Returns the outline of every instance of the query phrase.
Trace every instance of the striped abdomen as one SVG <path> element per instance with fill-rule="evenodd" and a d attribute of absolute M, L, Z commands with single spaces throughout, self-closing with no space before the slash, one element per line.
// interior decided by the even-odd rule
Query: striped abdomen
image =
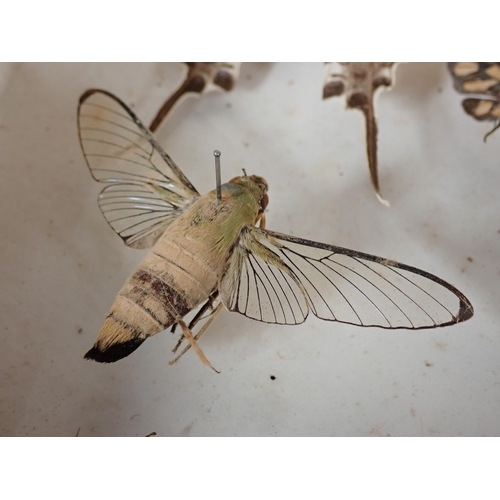
<path fill-rule="evenodd" d="M 233 247 L 245 225 L 253 224 L 260 209 L 259 201 L 263 190 L 255 184 L 255 180 L 265 183 L 263 179 L 252 176 L 238 178 L 222 186 L 222 203 L 217 202 L 215 190 L 200 198 L 184 213 L 170 225 L 134 273 L 123 286 L 116 298 L 93 347 L 84 357 L 101 362 L 113 362 L 127 356 L 140 346 L 146 338 L 166 329 L 206 300 L 217 287 Z"/>
<path fill-rule="evenodd" d="M 223 268 L 223 262 L 216 258 L 211 260 L 206 252 L 194 252 L 186 250 L 184 241 L 178 242 L 170 236 L 161 238 L 120 290 L 102 327 L 96 342 L 91 350 L 86 353 L 85 358 L 107 363 L 116 361 L 127 356 L 135 350 L 149 337 L 166 329 L 204 301 L 216 287 Z"/>

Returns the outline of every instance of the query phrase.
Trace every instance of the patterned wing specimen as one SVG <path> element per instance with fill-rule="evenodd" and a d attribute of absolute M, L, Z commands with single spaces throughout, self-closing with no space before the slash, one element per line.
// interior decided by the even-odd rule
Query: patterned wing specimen
<path fill-rule="evenodd" d="M 393 68 L 395 63 L 389 62 L 357 62 L 355 63 L 327 63 L 323 91 L 323 99 L 335 96 L 345 95 L 347 108 L 358 108 L 364 113 L 366 124 L 366 132 L 367 154 L 372 183 L 378 198 L 383 204 L 389 206 L 388 202 L 381 197 L 378 176 L 377 145 L 377 139 L 378 131 L 375 112 L 375 99 L 377 95 L 377 90 L 381 87 L 391 88 L 394 83 Z"/>
<path fill-rule="evenodd" d="M 500 63 L 488 62 L 457 62 L 453 63 L 448 63 L 448 68 L 453 78 L 455 90 L 463 94 L 476 95 L 463 100 L 462 105 L 465 112 L 474 118 L 479 121 L 494 121 L 494 127 L 489 133 L 485 135 L 484 140 L 500 126 Z"/>

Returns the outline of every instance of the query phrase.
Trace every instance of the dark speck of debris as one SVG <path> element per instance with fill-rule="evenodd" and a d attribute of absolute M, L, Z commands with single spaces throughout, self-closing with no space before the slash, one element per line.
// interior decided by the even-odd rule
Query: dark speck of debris
<path fill-rule="evenodd" d="M 155 432 L 153 432 L 149 434 L 144 437 L 152 437 L 157 435 L 157 433 Z"/>
<path fill-rule="evenodd" d="M 469 262 L 473 262 L 473 259 L 471 257 L 467 257 L 467 259 Z"/>
<path fill-rule="evenodd" d="M 80 326 L 77 330 L 77 333 L 80 334 L 84 331 L 83 330 Z"/>
<path fill-rule="evenodd" d="M 271 375 L 270 378 L 271 380 L 275 380 L 277 378 L 273 375 Z"/>
<path fill-rule="evenodd" d="M 430 363 L 426 361 L 425 365 L 428 367 L 432 367 L 433 365 L 433 363 Z"/>

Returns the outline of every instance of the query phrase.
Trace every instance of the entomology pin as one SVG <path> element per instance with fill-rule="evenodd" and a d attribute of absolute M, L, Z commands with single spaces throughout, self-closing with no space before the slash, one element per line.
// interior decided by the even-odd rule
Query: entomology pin
<path fill-rule="evenodd" d="M 201 196 L 133 112 L 119 99 L 106 91 L 91 89 L 81 96 L 78 111 L 79 136 L 83 152 L 94 179 L 109 184 L 99 195 L 99 205 L 106 220 L 130 248 L 153 248 L 120 290 L 92 348 L 86 353 L 85 358 L 103 362 L 113 362 L 128 356 L 149 337 L 177 324 L 182 328 L 182 335 L 174 353 L 185 339 L 188 343 L 173 363 L 192 346 L 204 364 L 211 365 L 196 342 L 223 307 L 256 320 L 268 323 L 294 325 L 304 322 L 310 312 L 319 318 L 361 326 L 376 326 L 389 329 L 424 329 L 450 325 L 469 319 L 473 314 L 472 304 L 458 289 L 432 274 L 394 261 L 331 245 L 297 238 L 265 229 L 264 211 L 268 204 L 268 183 L 258 175 L 239 176 L 220 186 L 220 201 L 216 190 Z M 187 324 L 186 315 L 194 312 L 194 318 Z"/>
<path fill-rule="evenodd" d="M 215 163 L 216 181 L 216 187 L 217 201 L 219 205 L 222 200 L 221 195 L 221 173 L 220 160 L 221 152 L 218 150 L 214 150 Z"/>

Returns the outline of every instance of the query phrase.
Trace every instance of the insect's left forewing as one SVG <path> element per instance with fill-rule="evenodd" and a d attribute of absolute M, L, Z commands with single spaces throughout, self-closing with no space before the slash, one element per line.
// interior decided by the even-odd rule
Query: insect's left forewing
<path fill-rule="evenodd" d="M 424 271 L 392 261 L 335 246 L 318 243 L 256 228 L 245 228 L 221 284 L 221 295 L 224 303 L 229 310 L 236 311 L 258 320 L 274 323 L 294 323 L 290 321 L 277 321 L 289 310 L 296 312 L 298 318 L 304 320 L 309 308 L 318 318 L 363 326 L 375 326 L 392 329 L 398 328 L 415 329 L 431 328 L 449 325 L 464 321 L 473 315 L 472 305 L 460 291 L 439 278 Z M 268 315 L 258 314 L 264 309 Z"/>
<path fill-rule="evenodd" d="M 105 91 L 93 89 L 86 92 L 81 96 L 78 111 L 78 120 L 80 143 L 92 175 L 97 181 L 112 184 L 103 190 L 99 196 L 99 205 L 106 220 L 128 246 L 135 248 L 147 248 L 152 246 L 168 225 L 182 213 L 186 206 L 199 196 L 197 191 L 131 110 L 120 99 Z"/>

